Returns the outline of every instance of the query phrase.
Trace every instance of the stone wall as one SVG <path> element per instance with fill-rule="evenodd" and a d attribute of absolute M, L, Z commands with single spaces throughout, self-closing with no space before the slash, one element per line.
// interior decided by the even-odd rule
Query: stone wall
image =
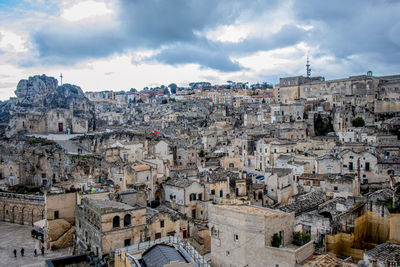
<path fill-rule="evenodd" d="M 15 223 L 33 225 L 34 222 L 44 219 L 44 208 L 45 204 L 44 197 L 40 196 L 33 195 L 29 195 L 10 193 L 6 193 L 0 192 L 0 220 Z"/>
<path fill-rule="evenodd" d="M 70 223 L 74 224 L 75 220 L 77 200 L 77 195 L 76 191 L 71 193 L 55 194 L 47 194 L 45 198 L 46 198 L 46 206 L 45 211 L 47 221 L 48 220 L 60 219 L 64 219 Z M 58 216 L 58 218 L 55 217 Z"/>
<path fill-rule="evenodd" d="M 309 245 L 303 246 L 297 253 L 295 249 L 284 246 L 291 244 L 292 240 L 294 219 L 294 214 L 291 214 L 268 209 L 256 208 L 252 206 L 241 206 L 243 210 L 230 209 L 229 206 L 215 205 L 209 204 L 209 223 L 211 234 L 211 261 L 214 266 L 276 266 L 294 266 L 296 262 L 313 253 L 313 247 Z M 283 232 L 283 248 L 277 248 L 271 247 L 272 236 L 281 231 Z"/>
<path fill-rule="evenodd" d="M 400 102 L 390 101 L 375 100 L 374 103 L 374 112 L 377 113 L 391 113 L 400 112 Z"/>

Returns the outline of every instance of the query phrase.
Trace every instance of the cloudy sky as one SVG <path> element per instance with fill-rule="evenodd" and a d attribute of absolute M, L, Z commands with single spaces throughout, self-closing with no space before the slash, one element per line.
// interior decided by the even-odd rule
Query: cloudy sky
<path fill-rule="evenodd" d="M 312 66 L 312 75 L 321 75 L 329 79 L 339 78 L 362 73 L 372 70 L 376 76 L 400 73 L 400 0 L 338 0 L 332 1 L 308 0 L 88 0 L 0 0 L 0 99 L 7 99 L 12 96 L 18 81 L 38 73 L 56 77 L 63 73 L 64 82 L 79 85 L 84 91 L 107 90 L 128 90 L 132 87 L 140 89 L 146 86 L 167 85 L 172 82 L 184 86 L 193 81 L 207 81 L 218 84 L 227 80 L 277 83 L 280 77 L 305 74 L 305 63 L 308 52 Z"/>

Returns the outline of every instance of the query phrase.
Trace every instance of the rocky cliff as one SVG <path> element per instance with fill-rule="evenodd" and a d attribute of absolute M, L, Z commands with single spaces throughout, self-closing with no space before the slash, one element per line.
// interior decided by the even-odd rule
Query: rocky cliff
<path fill-rule="evenodd" d="M 56 92 L 58 85 L 58 80 L 52 77 L 48 77 L 45 75 L 37 75 L 32 77 L 27 80 L 24 79 L 19 82 L 16 89 L 15 94 L 17 97 L 17 105 L 22 106 L 44 106 L 44 99 Z"/>
<path fill-rule="evenodd" d="M 20 81 L 17 86 L 15 93 L 17 97 L 0 103 L 0 125 L 9 123 L 12 118 L 13 114 L 22 113 L 38 112 L 44 114 L 51 109 L 69 109 L 73 111 L 73 116 L 88 120 L 89 129 L 94 129 L 95 121 L 94 109 L 90 101 L 86 97 L 82 90 L 79 86 L 68 84 L 64 84 L 58 87 L 58 82 L 55 78 L 44 75 L 36 75 Z"/>

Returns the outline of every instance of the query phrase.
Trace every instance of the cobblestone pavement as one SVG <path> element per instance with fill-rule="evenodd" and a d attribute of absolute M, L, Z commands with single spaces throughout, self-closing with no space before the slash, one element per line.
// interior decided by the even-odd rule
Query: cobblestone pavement
<path fill-rule="evenodd" d="M 31 237 L 31 231 L 32 227 L 30 226 L 0 222 L 0 266 L 17 267 L 21 266 L 34 267 L 45 266 L 45 259 L 60 257 L 68 255 L 68 249 L 66 249 L 55 251 L 45 251 L 45 255 L 34 256 L 35 247 L 40 255 L 40 241 L 37 240 Z M 13 254 L 13 249 L 17 249 L 17 257 L 15 258 Z M 23 246 L 24 250 L 24 257 L 21 256 L 20 251 Z"/>

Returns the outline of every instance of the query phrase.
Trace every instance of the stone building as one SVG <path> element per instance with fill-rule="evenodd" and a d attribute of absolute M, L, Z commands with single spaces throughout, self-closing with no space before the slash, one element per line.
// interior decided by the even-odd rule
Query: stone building
<path fill-rule="evenodd" d="M 339 159 L 334 155 L 330 153 L 331 154 L 325 154 L 320 156 L 316 158 L 316 173 L 319 174 L 334 174 L 341 173 L 341 166 L 340 159 Z"/>
<path fill-rule="evenodd" d="M 275 124 L 278 123 L 301 121 L 303 120 L 304 110 L 304 105 L 300 103 L 296 104 L 272 104 L 271 107 L 271 113 L 270 115 L 271 119 L 271 123 Z"/>
<path fill-rule="evenodd" d="M 300 247 L 293 244 L 294 214 L 259 207 L 242 205 L 217 205 L 209 204 L 209 225 L 211 233 L 211 262 L 213 266 L 221 267 L 226 266 L 269 266 L 273 267 L 280 266 L 294 266 L 312 255 L 314 251 L 314 246 L 312 241 Z"/>
<path fill-rule="evenodd" d="M 152 168 L 149 165 L 143 164 L 140 165 L 128 166 L 125 167 L 125 173 L 124 171 L 125 178 L 126 188 L 140 188 L 144 187 L 146 191 L 147 195 L 147 198 L 149 201 L 154 200 L 154 184 L 155 180 L 153 176 L 154 176 Z"/>
<path fill-rule="evenodd" d="M 36 222 L 44 219 L 45 213 L 45 200 L 43 196 L 9 193 L 11 192 L 0 192 L 0 220 L 13 223 L 18 223 L 23 224 L 32 225 Z"/>
<path fill-rule="evenodd" d="M 77 208 L 76 213 L 76 243 L 80 251 L 90 250 L 94 252 L 96 256 L 100 257 L 112 253 L 119 248 L 143 241 L 145 238 L 146 216 L 146 207 L 138 205 L 132 206 L 115 201 L 85 198 Z"/>
<path fill-rule="evenodd" d="M 93 107 L 91 103 L 86 97 L 80 87 L 74 85 L 66 84 L 59 86 L 57 80 L 51 77 L 37 75 L 29 78 L 28 80 L 22 80 L 18 83 L 16 92 L 17 98 L 10 100 L 12 102 L 11 107 L 5 112 L 9 112 L 10 118 L 7 122 L 8 126 L 6 132 L 7 136 L 11 136 L 20 132 L 41 134 L 54 133 L 86 133 L 90 130 L 95 130 L 95 119 Z"/>
<path fill-rule="evenodd" d="M 398 243 L 388 242 L 379 245 L 375 248 L 364 253 L 364 260 L 368 267 L 372 266 L 377 267 L 395 266 L 399 266 L 400 262 L 400 244 Z"/>
<path fill-rule="evenodd" d="M 360 180 L 362 184 L 387 182 L 389 178 L 388 176 L 380 176 L 378 169 L 378 161 L 377 157 L 373 154 L 366 151 L 357 153 L 357 152 L 350 150 L 345 150 L 340 153 L 341 159 L 341 170 L 342 174 L 355 174 Z"/>
<path fill-rule="evenodd" d="M 190 218 L 195 219 L 207 219 L 207 212 L 206 207 L 207 205 L 202 202 L 206 201 L 205 196 L 205 186 L 196 181 L 185 179 L 174 178 L 166 181 L 163 185 L 164 192 L 165 196 L 165 201 L 170 203 L 172 207 L 185 214 Z"/>
<path fill-rule="evenodd" d="M 192 235 L 190 233 L 191 228 L 190 223 L 187 216 L 177 211 L 170 208 L 165 205 L 161 205 L 153 209 L 147 207 L 147 221 L 146 219 L 147 227 L 147 240 L 154 240 L 165 237 L 169 236 L 173 236 L 182 238 L 186 238 Z"/>
<path fill-rule="evenodd" d="M 273 168 L 267 170 L 265 174 L 265 184 L 267 188 L 267 196 L 274 201 L 274 203 L 285 203 L 292 195 L 296 193 L 294 174 L 293 169 L 281 168 Z"/>
<path fill-rule="evenodd" d="M 360 181 L 357 176 L 348 174 L 347 175 L 335 174 L 302 174 L 298 179 L 298 185 L 302 187 L 306 193 L 315 190 L 321 190 L 331 197 L 339 197 L 360 196 Z"/>

